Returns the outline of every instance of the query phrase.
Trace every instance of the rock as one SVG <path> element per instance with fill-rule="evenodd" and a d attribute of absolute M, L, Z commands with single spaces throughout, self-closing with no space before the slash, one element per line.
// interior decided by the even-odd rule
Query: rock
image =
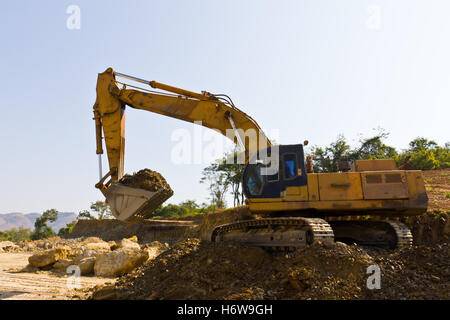
<path fill-rule="evenodd" d="M 85 250 L 102 251 L 110 251 L 110 246 L 108 243 L 104 242 L 101 242 L 97 243 L 88 243 L 84 246 L 85 248 Z"/>
<path fill-rule="evenodd" d="M 95 275 L 100 276 L 120 276 L 129 272 L 135 268 L 141 265 L 147 261 L 149 257 L 148 251 L 143 251 L 126 248 L 120 248 L 116 250 L 108 253 L 104 253 L 98 256 L 94 266 Z"/>
<path fill-rule="evenodd" d="M 60 259 L 53 264 L 53 268 L 58 270 L 61 271 L 65 271 L 69 266 L 73 264 L 73 261 L 69 259 Z"/>
<path fill-rule="evenodd" d="M 151 260 L 155 258 L 163 252 L 168 250 L 168 247 L 165 245 L 157 241 L 155 241 L 151 243 L 144 244 L 141 246 L 142 250 L 147 252 L 149 257 L 148 260 Z"/>
<path fill-rule="evenodd" d="M 95 257 L 88 257 L 79 261 L 78 267 L 79 265 L 81 275 L 84 275 L 93 274 L 94 270 L 94 267 L 96 259 Z"/>
<path fill-rule="evenodd" d="M 110 248 L 111 251 L 115 250 L 119 248 L 119 244 L 117 242 L 113 241 L 109 241 L 108 243 L 110 247 Z"/>
<path fill-rule="evenodd" d="M 136 235 L 133 236 L 127 239 L 128 240 L 129 240 L 133 242 L 138 243 L 138 239 Z"/>
<path fill-rule="evenodd" d="M 81 260 L 85 258 L 93 257 L 95 258 L 104 253 L 110 252 L 110 250 L 85 250 L 83 251 L 82 251 L 75 256 L 73 260 L 75 264 L 78 264 Z"/>
<path fill-rule="evenodd" d="M 21 248 L 12 242 L 10 241 L 3 241 L 1 242 L 0 243 L 0 249 L 2 249 L 2 252 L 6 252 L 17 251 Z"/>
<path fill-rule="evenodd" d="M 27 251 L 28 252 L 36 250 L 37 248 L 36 244 L 32 242 L 25 244 L 23 248 L 23 250 Z"/>
<path fill-rule="evenodd" d="M 147 261 L 156 258 L 160 253 L 164 251 L 159 248 L 155 247 L 151 247 L 143 250 L 143 251 L 147 252 L 148 257 Z"/>
<path fill-rule="evenodd" d="M 119 248 L 123 248 L 135 250 L 141 250 L 141 249 L 140 245 L 136 242 L 132 241 L 128 239 L 122 239 L 119 244 Z"/>
<path fill-rule="evenodd" d="M 89 237 L 85 239 L 81 242 L 84 244 L 93 243 L 105 243 L 105 241 L 97 237 Z"/>
<path fill-rule="evenodd" d="M 15 244 L 13 242 L 9 241 L 1 241 L 0 244 L 0 248 L 5 249 L 9 248 L 10 247 L 15 246 Z"/>
<path fill-rule="evenodd" d="M 62 247 L 58 247 L 53 249 L 49 249 L 35 254 L 29 257 L 28 262 L 33 266 L 42 268 L 50 266 L 59 260 L 64 259 L 69 255 L 71 250 L 69 247 L 64 246 Z"/>
<path fill-rule="evenodd" d="M 105 286 L 99 289 L 98 289 L 93 293 L 92 298 L 94 300 L 111 300 L 116 298 L 116 291 L 115 287 L 111 285 L 112 286 Z"/>

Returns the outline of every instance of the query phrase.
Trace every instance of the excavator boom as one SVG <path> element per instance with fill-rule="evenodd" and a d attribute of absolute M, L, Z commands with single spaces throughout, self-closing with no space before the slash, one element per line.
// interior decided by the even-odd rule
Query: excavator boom
<path fill-rule="evenodd" d="M 227 100 L 221 95 L 215 95 L 207 92 L 197 93 L 157 82 L 145 80 L 113 71 L 109 68 L 104 72 L 98 75 L 96 92 L 97 96 L 94 106 L 94 118 L 96 125 L 97 154 L 103 154 L 103 132 L 108 157 L 109 171 L 96 186 L 102 191 L 111 207 L 114 215 L 119 219 L 129 221 L 144 218 L 172 195 L 158 193 L 150 194 L 140 190 L 132 190 L 117 183 L 124 176 L 125 122 L 125 110 L 126 106 L 136 109 L 144 110 L 185 121 L 198 124 L 215 130 L 240 145 L 244 152 L 244 163 L 257 156 L 258 150 L 265 149 L 272 145 L 257 123 L 248 115 L 234 106 L 231 99 Z M 158 92 L 117 81 L 116 76 L 148 85 L 163 92 Z"/>

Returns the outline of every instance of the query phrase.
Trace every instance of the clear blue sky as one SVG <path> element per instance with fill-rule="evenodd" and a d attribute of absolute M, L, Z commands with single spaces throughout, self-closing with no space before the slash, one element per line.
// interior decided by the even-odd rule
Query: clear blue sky
<path fill-rule="evenodd" d="M 117 71 L 194 90 L 229 94 L 237 105 L 256 119 L 265 130 L 280 129 L 280 143 L 297 143 L 309 138 L 311 145 L 327 145 L 341 133 L 353 144 L 357 143 L 359 134 L 370 137 L 373 128 L 382 127 L 392 134 L 386 143 L 404 149 L 410 140 L 423 135 L 442 144 L 449 140 L 450 98 L 450 32 L 450 1 L 401 0 L 305 1 L 226 0 L 218 1 L 105 1 L 3 1 L 0 13 L 1 49 L 0 53 L 1 125 L 0 213 L 15 211 L 40 212 L 51 207 L 63 211 L 76 211 L 88 208 L 91 201 L 104 198 L 94 187 L 98 179 L 92 108 L 97 74 L 111 66 Z M 180 128 L 193 129 L 191 124 L 128 108 L 126 130 L 127 136 L 125 170 L 130 173 L 145 167 L 162 172 L 176 192 L 170 201 L 176 203 L 186 199 L 206 200 L 206 187 L 198 183 L 203 165 L 176 165 L 171 162 L 172 132 Z M 81 29 L 69 30 L 66 26 L 68 5 L 78 5 L 81 10 Z M 372 5 L 379 9 L 380 16 L 374 29 Z"/>

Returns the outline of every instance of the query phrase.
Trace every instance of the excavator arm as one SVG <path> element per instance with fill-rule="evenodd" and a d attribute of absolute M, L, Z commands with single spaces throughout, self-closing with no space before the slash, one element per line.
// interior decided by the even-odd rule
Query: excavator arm
<path fill-rule="evenodd" d="M 125 125 L 125 106 L 152 112 L 185 121 L 198 124 L 216 130 L 236 143 L 244 150 L 244 162 L 248 163 L 249 159 L 254 159 L 259 150 L 267 148 L 272 145 L 257 123 L 248 115 L 234 106 L 230 98 L 227 102 L 222 95 L 214 95 L 207 92 L 197 93 L 153 81 L 149 81 L 118 73 L 109 68 L 104 72 L 99 74 L 96 87 L 97 97 L 94 106 L 94 118 L 96 125 L 97 154 L 103 154 L 103 132 L 110 170 L 96 185 L 108 199 L 108 188 L 123 177 L 124 171 Z M 138 87 L 118 81 L 116 76 L 146 84 L 163 92 L 158 92 Z M 105 182 L 110 177 L 109 181 Z"/>

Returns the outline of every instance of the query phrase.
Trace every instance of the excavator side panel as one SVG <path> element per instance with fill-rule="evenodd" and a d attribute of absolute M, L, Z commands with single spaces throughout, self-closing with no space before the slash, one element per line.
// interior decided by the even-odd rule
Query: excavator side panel
<path fill-rule="evenodd" d="M 426 191 L 424 180 L 421 171 L 417 170 L 409 170 L 404 172 L 406 174 L 409 193 L 409 203 L 411 207 L 415 207 L 419 211 L 424 212 L 427 210 L 428 202 L 428 197 Z"/>
<path fill-rule="evenodd" d="M 363 186 L 364 195 L 364 199 L 408 199 L 408 185 L 406 179 L 406 175 L 404 171 L 395 170 L 397 171 L 383 171 L 385 172 L 376 171 L 362 172 L 361 175 Z"/>
<path fill-rule="evenodd" d="M 313 173 L 309 173 L 311 174 L 307 174 L 308 180 L 308 186 L 307 184 L 308 190 L 308 200 L 311 201 L 316 201 L 320 200 L 319 194 L 318 175 L 319 174 Z"/>
<path fill-rule="evenodd" d="M 331 200 L 358 200 L 363 199 L 363 195 L 361 183 L 361 178 L 360 173 L 352 172 L 345 173 L 324 173 L 318 175 L 319 185 L 320 200 L 324 201 Z"/>

